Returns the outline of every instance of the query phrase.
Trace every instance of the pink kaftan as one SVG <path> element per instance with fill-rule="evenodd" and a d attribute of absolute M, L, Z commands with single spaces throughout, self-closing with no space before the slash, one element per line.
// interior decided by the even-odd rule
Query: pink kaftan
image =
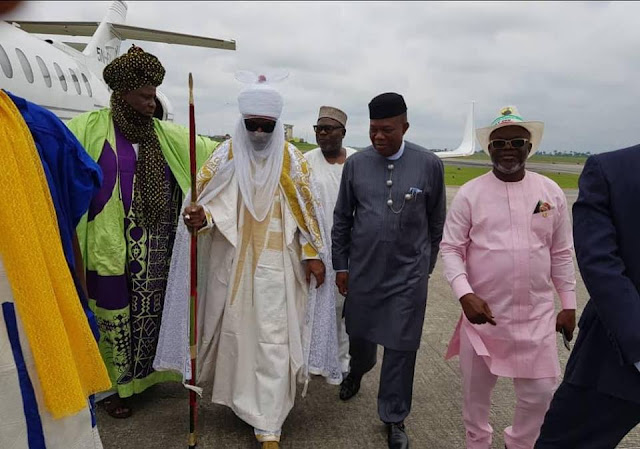
<path fill-rule="evenodd" d="M 576 309 L 575 277 L 571 223 L 564 194 L 557 184 L 542 175 L 527 171 L 524 179 L 518 182 L 503 182 L 490 172 L 463 185 L 454 199 L 446 220 L 441 248 L 445 275 L 458 299 L 468 293 L 474 293 L 488 302 L 497 325 L 472 325 L 463 313 L 450 343 L 446 358 L 459 354 L 460 332 L 465 332 L 477 354 L 483 357 L 492 373 L 499 376 L 515 378 L 533 378 L 554 377 L 560 374 L 556 344 L 554 295 L 553 285 L 558 293 L 564 309 Z M 542 211 L 534 212 L 543 205 Z"/>

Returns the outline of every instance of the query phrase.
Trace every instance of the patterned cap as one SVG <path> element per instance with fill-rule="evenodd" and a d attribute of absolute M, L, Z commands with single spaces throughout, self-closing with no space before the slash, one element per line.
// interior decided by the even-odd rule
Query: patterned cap
<path fill-rule="evenodd" d="M 344 127 L 346 127 L 347 119 L 347 114 L 341 110 L 337 108 L 329 106 L 321 106 L 319 111 L 318 120 L 323 118 L 327 118 L 335 120 L 339 123 Z"/>
<path fill-rule="evenodd" d="M 139 47 L 132 45 L 128 52 L 115 59 L 104 68 L 103 77 L 108 86 L 114 91 L 119 92 L 124 92 L 134 90 L 144 86 L 150 85 L 156 87 L 162 83 L 166 71 L 156 56 L 146 52 Z"/>

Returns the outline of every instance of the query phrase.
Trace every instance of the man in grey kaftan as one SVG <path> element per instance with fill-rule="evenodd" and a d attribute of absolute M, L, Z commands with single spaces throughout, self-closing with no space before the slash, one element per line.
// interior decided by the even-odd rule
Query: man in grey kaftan
<path fill-rule="evenodd" d="M 410 411 L 416 352 L 419 347 L 426 306 L 428 279 L 435 265 L 445 217 L 445 191 L 443 179 L 443 165 L 437 156 L 423 148 L 402 140 L 408 126 L 404 100 L 398 94 L 382 94 L 370 102 L 370 135 L 373 145 L 347 159 L 344 166 L 339 195 L 335 209 L 332 236 L 333 266 L 337 273 L 336 283 L 341 293 L 346 295 L 345 312 L 346 326 L 350 339 L 351 371 L 341 387 L 341 399 L 346 400 L 358 393 L 361 377 L 375 365 L 377 344 L 385 347 L 378 401 L 379 416 L 388 426 L 390 448 L 407 448 L 408 444 L 403 422 Z"/>

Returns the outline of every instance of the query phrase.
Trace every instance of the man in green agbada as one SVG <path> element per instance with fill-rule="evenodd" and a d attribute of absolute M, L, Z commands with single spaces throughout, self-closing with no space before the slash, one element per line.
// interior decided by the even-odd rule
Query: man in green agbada
<path fill-rule="evenodd" d="M 90 155 L 103 169 L 104 182 L 77 230 L 86 268 L 86 281 L 91 305 L 97 316 L 101 333 L 99 346 L 112 381 L 114 394 L 104 400 L 105 409 L 114 418 L 128 418 L 132 409 L 123 399 L 142 392 L 151 385 L 166 381 L 181 381 L 181 377 L 168 372 L 155 372 L 152 367 L 156 349 L 171 256 L 182 199 L 190 187 L 189 152 L 189 136 L 186 128 L 153 118 L 156 105 L 156 87 L 162 83 L 166 71 L 156 57 L 134 46 L 129 51 L 106 66 L 103 73 L 104 79 L 112 90 L 111 107 L 79 115 L 67 124 Z M 197 141 L 197 163 L 198 169 L 213 151 L 217 143 L 200 136 Z"/>

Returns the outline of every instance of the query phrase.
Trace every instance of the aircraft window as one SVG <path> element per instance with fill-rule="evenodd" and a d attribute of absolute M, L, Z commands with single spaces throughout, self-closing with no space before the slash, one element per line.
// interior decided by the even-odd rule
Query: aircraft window
<path fill-rule="evenodd" d="M 89 97 L 92 97 L 92 89 L 90 83 L 88 79 L 84 73 L 81 73 L 81 76 L 85 84 Z"/>
<path fill-rule="evenodd" d="M 26 56 L 20 49 L 16 48 L 15 50 L 23 70 L 26 78 L 29 83 L 34 83 L 34 78 L 33 71 L 29 62 Z"/>
<path fill-rule="evenodd" d="M 81 87 L 78 78 L 75 73 L 72 69 L 69 69 L 73 81 L 75 86 L 76 92 L 77 90 L 78 95 L 81 95 Z"/>
<path fill-rule="evenodd" d="M 66 79 L 63 72 L 58 64 L 54 62 L 54 67 L 63 90 L 67 93 L 68 88 L 67 84 Z"/>
<path fill-rule="evenodd" d="M 13 70 L 11 64 L 11 63 L 6 52 L 2 46 L 1 44 L 0 47 L 0 67 L 1 67 L 4 74 L 7 78 L 12 78 L 13 76 Z"/>
<path fill-rule="evenodd" d="M 40 56 L 36 56 L 36 60 L 41 70 L 45 83 L 49 88 L 52 87 L 52 82 L 50 73 L 45 63 Z"/>

